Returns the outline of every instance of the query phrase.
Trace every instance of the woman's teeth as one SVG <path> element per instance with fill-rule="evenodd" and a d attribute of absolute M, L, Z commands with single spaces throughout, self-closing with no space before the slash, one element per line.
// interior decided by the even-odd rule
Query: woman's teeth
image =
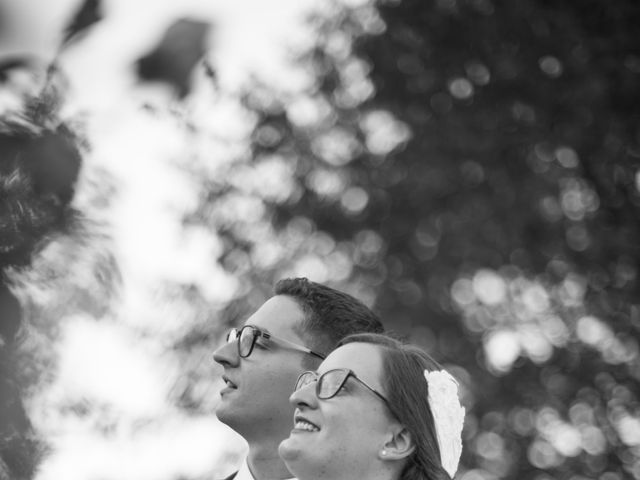
<path fill-rule="evenodd" d="M 299 430 L 309 431 L 311 432 L 315 431 L 319 431 L 319 429 L 314 425 L 308 422 L 302 420 L 298 420 L 295 424 L 295 428 Z"/>

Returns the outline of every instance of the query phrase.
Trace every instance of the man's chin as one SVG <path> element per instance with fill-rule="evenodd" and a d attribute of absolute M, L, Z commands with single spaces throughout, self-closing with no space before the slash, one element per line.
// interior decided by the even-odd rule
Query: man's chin
<path fill-rule="evenodd" d="M 216 415 L 219 421 L 233 428 L 233 425 L 237 422 L 233 421 L 238 418 L 239 415 L 237 411 L 235 411 L 233 402 L 229 401 L 230 400 L 223 397 L 219 403 L 216 408 Z"/>
<path fill-rule="evenodd" d="M 216 415 L 219 421 L 227 426 L 243 437 L 256 428 L 255 418 L 248 413 L 247 409 L 238 409 L 239 406 L 237 402 L 225 400 L 224 399 L 216 406 Z"/>

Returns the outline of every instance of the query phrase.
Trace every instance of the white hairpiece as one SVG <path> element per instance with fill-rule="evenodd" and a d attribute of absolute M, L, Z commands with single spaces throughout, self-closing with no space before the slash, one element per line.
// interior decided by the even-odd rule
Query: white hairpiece
<path fill-rule="evenodd" d="M 439 446 L 442 466 L 452 478 L 457 470 L 462 449 L 462 443 L 461 434 L 464 421 L 465 409 L 461 406 L 458 395 L 458 383 L 446 370 L 432 371 L 425 370 L 424 375 L 428 385 L 428 400 L 434 419 L 436 434 Z"/>

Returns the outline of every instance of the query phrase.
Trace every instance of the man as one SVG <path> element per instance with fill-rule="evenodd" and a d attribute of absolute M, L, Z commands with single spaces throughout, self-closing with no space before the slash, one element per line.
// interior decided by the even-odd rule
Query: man
<path fill-rule="evenodd" d="M 276 285 L 274 295 L 253 314 L 241 329 L 232 329 L 227 342 L 214 352 L 214 360 L 224 367 L 223 379 L 227 385 L 221 390 L 221 400 L 217 408 L 217 417 L 241 435 L 249 445 L 248 457 L 238 471 L 226 480 L 279 480 L 292 478 L 278 454 L 278 444 L 288 436 L 293 426 L 293 408 L 288 401 L 296 380 L 302 371 L 315 369 L 341 338 L 349 334 L 363 332 L 382 332 L 383 328 L 379 318 L 361 302 L 349 295 L 303 278 L 281 280 Z"/>

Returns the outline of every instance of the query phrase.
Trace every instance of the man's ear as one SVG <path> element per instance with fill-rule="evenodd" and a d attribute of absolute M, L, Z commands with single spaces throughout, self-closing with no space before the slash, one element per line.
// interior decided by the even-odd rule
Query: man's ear
<path fill-rule="evenodd" d="M 399 427 L 392 432 L 392 435 L 389 440 L 385 443 L 383 447 L 378 453 L 379 458 L 382 460 L 399 460 L 409 457 L 415 450 L 415 445 L 413 437 L 406 427 L 402 426 L 397 426 Z"/>

